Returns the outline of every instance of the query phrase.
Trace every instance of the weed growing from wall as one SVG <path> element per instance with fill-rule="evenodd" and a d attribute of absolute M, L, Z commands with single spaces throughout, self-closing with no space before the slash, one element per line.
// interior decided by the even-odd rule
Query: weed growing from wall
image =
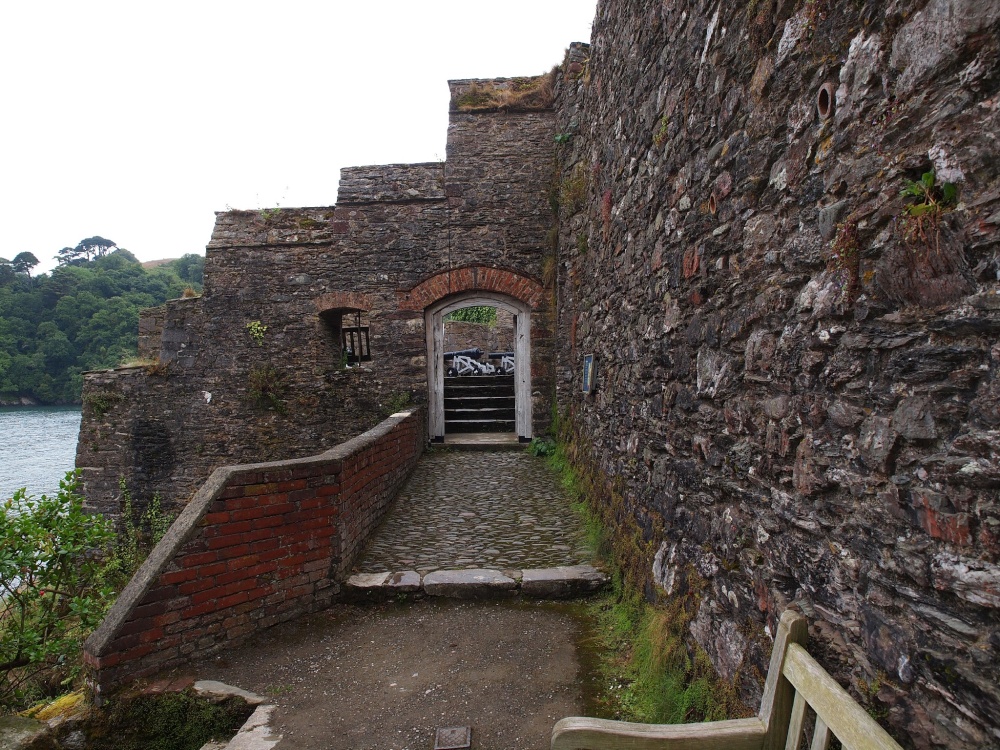
<path fill-rule="evenodd" d="M 493 111 L 512 112 L 520 112 L 544 110 L 551 108 L 554 100 L 554 89 L 553 72 L 542 76 L 516 78 L 502 84 L 485 81 L 472 83 L 466 91 L 456 101 L 456 108 L 462 112 L 489 112 Z"/>
<path fill-rule="evenodd" d="M 560 209 L 570 215 L 576 213 L 585 206 L 589 181 L 587 171 L 582 163 L 577 163 L 570 174 L 563 179 L 559 187 L 559 196 L 558 200 Z"/>
<path fill-rule="evenodd" d="M 258 347 L 262 347 L 264 343 L 265 337 L 268 327 L 257 320 L 247 322 L 245 328 L 253 343 Z"/>
<path fill-rule="evenodd" d="M 956 185 L 947 182 L 942 184 L 937 183 L 935 172 L 925 172 L 918 181 L 906 181 L 900 195 L 907 201 L 901 223 L 904 238 L 909 245 L 925 255 L 932 250 L 939 256 L 941 251 L 940 241 L 942 216 L 957 204 L 958 191 Z"/>
<path fill-rule="evenodd" d="M 558 265 L 556 256 L 553 252 L 544 256 L 542 260 L 542 282 L 544 287 L 555 290 L 555 285 Z"/>
<path fill-rule="evenodd" d="M 106 573 L 107 580 L 117 589 L 121 589 L 131 578 L 152 550 L 165 534 L 174 520 L 174 516 L 163 511 L 160 496 L 155 494 L 141 514 L 137 513 L 131 492 L 124 477 L 119 477 L 119 485 L 121 501 L 118 533 L 109 558 Z"/>
<path fill-rule="evenodd" d="M 558 251 L 559 239 L 559 229 L 558 225 L 554 225 L 546 232 L 546 246 L 550 251 L 554 253 Z"/>
<path fill-rule="evenodd" d="M 653 143 L 658 148 L 662 148 L 668 138 L 669 123 L 670 121 L 668 116 L 665 114 L 661 116 L 653 136 Z"/>
<path fill-rule="evenodd" d="M 606 242 L 610 234 L 613 203 L 612 191 L 608 189 L 602 194 L 601 207 L 602 234 Z"/>
<path fill-rule="evenodd" d="M 103 390 L 105 391 L 99 391 L 89 392 L 84 395 L 82 400 L 85 407 L 89 407 L 97 417 L 102 417 L 115 406 L 125 400 L 125 395 L 118 391 Z"/>
<path fill-rule="evenodd" d="M 830 269 L 837 274 L 841 292 L 841 301 L 851 303 L 856 299 L 860 283 L 860 247 L 857 222 L 853 220 L 848 220 L 838 225 L 837 233 L 831 244 L 831 256 L 829 262 Z"/>
<path fill-rule="evenodd" d="M 247 396 L 250 402 L 259 409 L 268 410 L 284 413 L 285 407 L 283 400 L 287 387 L 280 372 L 270 364 L 258 364 L 251 367 L 248 376 Z"/>

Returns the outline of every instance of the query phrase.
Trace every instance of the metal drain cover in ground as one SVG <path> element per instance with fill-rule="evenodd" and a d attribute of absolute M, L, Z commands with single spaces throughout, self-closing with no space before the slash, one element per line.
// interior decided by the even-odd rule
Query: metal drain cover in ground
<path fill-rule="evenodd" d="M 434 750 L 464 750 L 471 747 L 471 727 L 446 727 L 437 729 L 435 739 Z"/>

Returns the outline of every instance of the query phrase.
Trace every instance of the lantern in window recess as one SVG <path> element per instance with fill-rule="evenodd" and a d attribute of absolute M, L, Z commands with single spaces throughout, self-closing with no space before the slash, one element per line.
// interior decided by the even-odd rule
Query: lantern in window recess
<path fill-rule="evenodd" d="M 361 326 L 361 311 L 356 311 L 355 316 L 355 325 L 351 327 L 343 327 L 342 332 L 342 343 L 347 366 L 357 366 L 364 362 L 372 361 L 370 347 L 369 326 Z"/>

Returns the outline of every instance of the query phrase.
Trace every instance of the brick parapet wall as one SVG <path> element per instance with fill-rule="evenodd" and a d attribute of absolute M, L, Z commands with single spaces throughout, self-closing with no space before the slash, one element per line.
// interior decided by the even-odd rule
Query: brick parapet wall
<path fill-rule="evenodd" d="M 136 678 L 170 668 L 234 644 L 261 629 L 328 606 L 338 590 L 338 582 L 349 569 L 426 445 L 423 410 L 413 409 L 389 417 L 375 428 L 316 457 L 218 468 L 189 503 L 122 592 L 103 623 L 85 643 L 85 659 L 99 694 Z"/>

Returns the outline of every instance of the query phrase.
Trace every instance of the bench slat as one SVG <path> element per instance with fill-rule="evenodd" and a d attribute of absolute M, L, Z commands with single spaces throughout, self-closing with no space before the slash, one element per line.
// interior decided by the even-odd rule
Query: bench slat
<path fill-rule="evenodd" d="M 798 750 L 801 740 L 803 727 L 807 705 L 806 701 L 801 692 L 796 692 L 794 698 L 786 739 L 785 750 Z"/>
<path fill-rule="evenodd" d="M 830 739 L 832 734 L 829 728 L 821 717 L 817 716 L 815 729 L 811 745 L 810 750 L 827 750 L 829 745 Z"/>
<path fill-rule="evenodd" d="M 764 750 L 781 750 L 785 747 L 787 724 L 793 703 L 794 689 L 782 675 L 784 660 L 788 645 L 793 642 L 805 646 L 808 636 L 806 620 L 799 614 L 791 610 L 786 610 L 781 616 L 775 637 L 761 705 L 758 716 L 768 728 L 764 743 Z"/>
<path fill-rule="evenodd" d="M 756 718 L 678 725 L 647 724 L 569 716 L 557 722 L 552 732 L 551 750 L 761 750 L 765 732 L 764 724 Z"/>
<path fill-rule="evenodd" d="M 901 750 L 901 748 L 808 653 L 805 649 L 793 642 L 788 648 L 782 672 L 797 690 L 796 701 L 800 694 L 844 746 L 846 750 Z"/>

